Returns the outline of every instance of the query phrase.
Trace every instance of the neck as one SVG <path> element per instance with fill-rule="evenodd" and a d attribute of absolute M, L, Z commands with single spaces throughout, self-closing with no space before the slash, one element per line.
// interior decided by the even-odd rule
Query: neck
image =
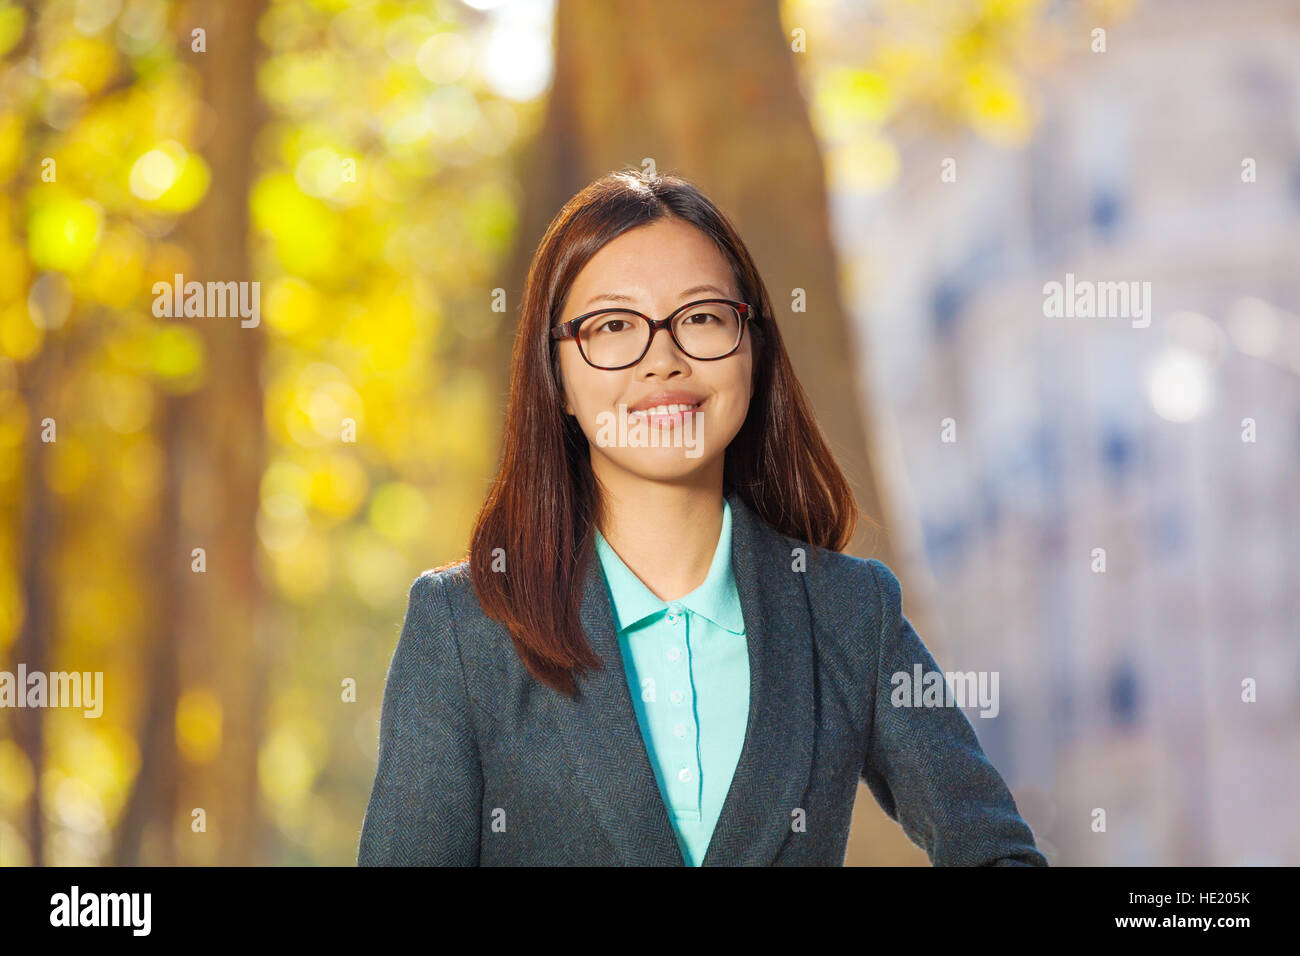
<path fill-rule="evenodd" d="M 687 595 L 705 581 L 717 548 L 722 523 L 723 499 L 720 472 L 714 480 L 682 483 L 653 482 L 631 476 L 612 482 L 609 476 L 600 476 L 605 521 L 600 527 L 601 534 L 626 566 L 661 600 L 670 601 Z"/>

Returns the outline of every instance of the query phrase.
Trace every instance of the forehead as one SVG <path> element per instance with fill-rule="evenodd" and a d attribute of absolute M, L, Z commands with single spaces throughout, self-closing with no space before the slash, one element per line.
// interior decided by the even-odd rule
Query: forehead
<path fill-rule="evenodd" d="M 610 241 L 597 252 L 576 277 L 568 297 L 568 302 L 581 306 L 591 297 L 605 293 L 617 293 L 635 296 L 649 304 L 674 300 L 683 289 L 702 283 L 713 283 L 731 295 L 735 293 L 730 267 L 726 258 L 710 238 L 694 226 L 676 219 L 661 219 L 628 231 Z"/>

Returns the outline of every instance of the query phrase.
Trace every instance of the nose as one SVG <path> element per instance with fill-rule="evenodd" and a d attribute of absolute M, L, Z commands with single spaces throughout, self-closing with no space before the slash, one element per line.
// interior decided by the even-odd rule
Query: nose
<path fill-rule="evenodd" d="M 651 373 L 666 376 L 675 371 L 689 370 L 686 356 L 678 348 L 667 327 L 653 330 L 648 351 L 639 364 L 638 369 L 641 374 Z"/>

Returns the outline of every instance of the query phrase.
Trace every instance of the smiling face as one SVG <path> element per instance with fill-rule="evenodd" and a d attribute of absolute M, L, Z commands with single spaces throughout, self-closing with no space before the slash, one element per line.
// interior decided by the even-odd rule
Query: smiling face
<path fill-rule="evenodd" d="M 566 412 L 575 416 L 590 444 L 593 471 L 603 484 L 629 477 L 662 482 L 715 480 L 720 487 L 725 450 L 743 425 L 752 393 L 754 354 L 748 328 L 737 351 L 720 360 L 700 361 L 683 354 L 664 328 L 654 335 L 649 350 L 636 366 L 615 370 L 596 369 L 587 363 L 573 338 L 559 342 L 559 365 Z M 680 220 L 666 217 L 628 231 L 603 246 L 578 274 L 562 307 L 558 321 L 565 321 L 600 308 L 627 308 L 662 319 L 686 303 L 705 298 L 742 299 L 726 257 L 703 232 Z M 694 428 L 684 427 L 680 415 L 635 417 L 631 413 L 648 402 L 657 405 L 701 403 L 692 413 Z M 635 447 L 636 435 L 646 436 L 657 431 L 657 447 Z M 627 428 L 610 427 L 622 413 Z M 609 293 L 628 297 L 628 301 L 610 301 Z M 607 335 L 626 326 L 606 326 Z M 708 322 L 705 315 L 687 321 Z"/>

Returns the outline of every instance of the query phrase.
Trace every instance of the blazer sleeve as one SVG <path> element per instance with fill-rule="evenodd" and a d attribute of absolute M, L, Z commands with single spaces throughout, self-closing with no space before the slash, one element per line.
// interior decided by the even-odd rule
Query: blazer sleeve
<path fill-rule="evenodd" d="M 902 612 L 901 587 L 892 571 L 874 558 L 869 562 L 878 591 L 881 614 L 874 710 L 866 757 L 861 776 L 884 811 L 901 826 L 911 841 L 924 849 L 934 866 L 1027 865 L 1048 866 L 1002 778 L 983 753 L 970 722 L 959 707 L 895 707 L 891 702 L 894 673 L 903 672 L 911 676 L 917 662 L 926 674 L 940 668 Z"/>
<path fill-rule="evenodd" d="M 478 864 L 483 782 L 470 702 L 444 585 L 435 573 L 425 572 L 411 586 L 404 623 L 388 670 L 381 711 L 377 770 L 360 834 L 358 866 L 473 866 Z"/>

